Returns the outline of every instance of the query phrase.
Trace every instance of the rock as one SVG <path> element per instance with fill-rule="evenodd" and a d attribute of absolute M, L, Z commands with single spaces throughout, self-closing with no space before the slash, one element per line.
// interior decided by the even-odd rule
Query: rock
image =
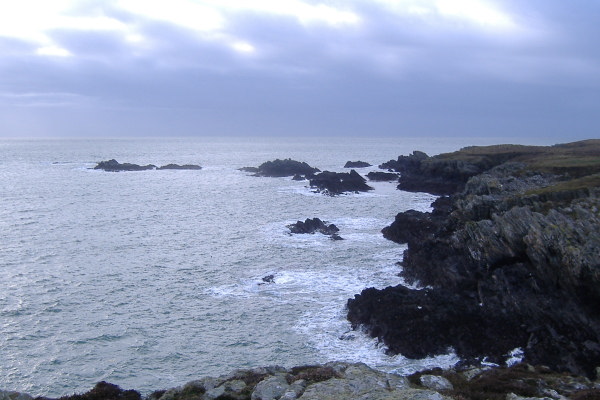
<path fill-rule="evenodd" d="M 251 400 L 278 400 L 282 396 L 289 390 L 290 390 L 290 386 L 287 382 L 286 377 L 281 375 L 277 375 L 265 379 L 257 384 L 251 396 Z"/>
<path fill-rule="evenodd" d="M 453 390 L 454 388 L 451 382 L 447 379 L 441 376 L 433 375 L 422 375 L 420 378 L 420 382 L 424 387 L 438 391 L 443 390 Z"/>
<path fill-rule="evenodd" d="M 170 170 L 168 169 L 175 170 L 200 170 L 203 168 L 202 167 L 198 165 L 188 164 L 181 165 L 175 164 L 168 164 L 157 168 L 157 170 Z"/>
<path fill-rule="evenodd" d="M 372 166 L 372 165 L 367 162 L 361 161 L 347 161 L 345 165 L 344 164 L 344 168 L 364 168 Z"/>
<path fill-rule="evenodd" d="M 352 192 L 357 193 L 372 190 L 374 189 L 366 184 L 366 179 L 359 175 L 355 170 L 352 170 L 348 173 L 341 173 L 326 171 L 320 173 L 312 177 L 309 181 L 312 188 L 316 188 L 318 192 L 319 192 L 333 196 L 348 192 Z"/>
<path fill-rule="evenodd" d="M 306 180 L 306 177 L 302 175 L 298 174 L 295 174 L 292 179 L 292 180 L 297 181 L 301 181 Z"/>
<path fill-rule="evenodd" d="M 588 163 L 590 154 L 600 154 L 599 140 L 546 148 L 538 146 L 499 146 L 488 148 L 469 148 L 462 153 L 436 156 L 435 160 L 418 154 L 401 159 L 391 167 L 414 173 L 413 178 L 431 182 L 434 177 L 454 176 L 454 185 L 463 191 L 437 200 L 431 213 L 409 211 L 398 214 L 393 224 L 383 230 L 385 237 L 401 243 L 408 243 L 408 249 L 404 252 L 402 276 L 410 283 L 417 283 L 429 289 L 414 290 L 401 286 L 382 289 L 367 289 L 348 302 L 348 318 L 356 329 L 361 326 L 386 344 L 390 353 L 416 358 L 446 353 L 451 346 L 458 356 L 477 365 L 477 361 L 487 357 L 490 362 L 504 363 L 513 349 L 522 348 L 524 362 L 549 366 L 553 370 L 594 377 L 600 354 L 600 198 L 600 161 Z M 475 170 L 486 170 L 466 180 Z"/>
<path fill-rule="evenodd" d="M 376 171 L 372 171 L 367 174 L 367 178 L 371 181 L 398 181 L 399 177 L 399 173 L 395 173 Z"/>
<path fill-rule="evenodd" d="M 283 177 L 299 175 L 302 176 L 310 176 L 321 171 L 317 168 L 313 168 L 305 162 L 299 162 L 288 158 L 284 160 L 277 159 L 273 161 L 267 161 L 256 168 L 248 167 L 241 169 L 248 172 L 254 172 L 255 176 L 268 177 Z"/>
<path fill-rule="evenodd" d="M 109 172 L 132 171 L 139 171 L 156 169 L 156 166 L 151 164 L 143 166 L 137 164 L 123 163 L 122 164 L 118 162 L 114 159 L 99 162 L 94 169 L 98 169 L 103 170 Z"/>
<path fill-rule="evenodd" d="M 262 278 L 262 282 L 267 283 L 274 283 L 274 280 L 275 276 L 273 273 Z"/>
<path fill-rule="evenodd" d="M 321 233 L 325 235 L 329 235 L 333 238 L 331 239 L 340 240 L 332 236 L 335 235 L 339 232 L 339 228 L 333 224 L 328 225 L 317 217 L 312 219 L 308 218 L 304 222 L 298 221 L 295 223 L 287 226 L 292 234 L 313 234 L 317 232 Z"/>

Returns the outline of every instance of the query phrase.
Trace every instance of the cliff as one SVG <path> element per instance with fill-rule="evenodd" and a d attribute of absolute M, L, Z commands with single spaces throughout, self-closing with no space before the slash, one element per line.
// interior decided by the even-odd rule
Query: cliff
<path fill-rule="evenodd" d="M 415 290 L 400 286 L 380 290 L 368 289 L 348 301 L 348 318 L 356 329 L 361 326 L 388 346 L 390 352 L 416 358 L 447 352 L 451 347 L 462 358 L 477 364 L 484 357 L 501 364 L 513 348 L 522 348 L 525 362 L 547 365 L 555 370 L 595 376 L 600 357 L 600 139 L 548 147 L 509 145 L 467 148 L 457 152 L 431 157 L 419 152 L 382 165 L 401 173 L 399 188 L 445 194 L 457 189 L 451 196 L 437 199 L 432 213 L 409 211 L 397 215 L 393 224 L 382 231 L 386 238 L 409 245 L 403 257 L 403 275 L 408 281 L 428 288 Z"/>

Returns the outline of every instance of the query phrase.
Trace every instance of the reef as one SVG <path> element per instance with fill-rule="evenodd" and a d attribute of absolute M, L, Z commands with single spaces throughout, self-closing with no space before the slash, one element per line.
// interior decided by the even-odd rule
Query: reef
<path fill-rule="evenodd" d="M 475 364 L 485 359 L 501 365 L 515 348 L 522 349 L 524 361 L 536 365 L 544 365 L 554 370 L 595 377 L 600 358 L 600 139 L 552 146 L 522 146 L 506 145 L 466 148 L 456 152 L 430 157 L 420 151 L 391 161 L 381 166 L 401 173 L 399 188 L 449 195 L 438 199 L 429 213 L 411 210 L 398 214 L 391 225 L 382 230 L 387 239 L 409 244 L 402 261 L 402 275 L 408 282 L 424 288 L 412 289 L 402 286 L 390 287 L 380 290 L 369 288 L 348 301 L 348 318 L 356 330 L 360 327 L 386 344 L 389 352 L 415 358 L 455 351 L 459 357 Z"/>
<path fill-rule="evenodd" d="M 318 218 L 308 218 L 304 221 L 297 221 L 296 223 L 288 225 L 291 234 L 313 234 L 317 232 L 330 237 L 335 240 L 342 240 L 342 238 L 338 235 L 339 229 L 335 224 L 329 224 L 329 225 L 325 222 Z"/>

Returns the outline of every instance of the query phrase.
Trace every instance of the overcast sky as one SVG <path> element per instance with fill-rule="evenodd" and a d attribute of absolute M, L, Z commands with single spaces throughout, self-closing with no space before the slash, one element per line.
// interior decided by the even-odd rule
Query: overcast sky
<path fill-rule="evenodd" d="M 570 140 L 600 137 L 600 0 L 173 0 L 0 0 L 0 137 L 75 136 L 310 135 L 439 136 L 502 136 Z"/>

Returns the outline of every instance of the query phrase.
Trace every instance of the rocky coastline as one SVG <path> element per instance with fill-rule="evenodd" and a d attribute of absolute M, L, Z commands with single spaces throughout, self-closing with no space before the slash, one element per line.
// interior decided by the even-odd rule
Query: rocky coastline
<path fill-rule="evenodd" d="M 375 370 L 363 364 L 337 362 L 289 368 L 274 366 L 235 371 L 221 377 L 205 377 L 174 388 L 158 390 L 146 396 L 102 381 L 87 393 L 64 396 L 59 400 L 204 400 L 353 399 L 376 400 L 406 399 L 455 400 L 477 399 L 508 400 L 563 399 L 592 400 L 600 397 L 600 139 L 547 147 L 505 145 L 468 148 L 432 157 L 418 151 L 380 165 L 392 181 L 398 176 L 400 190 L 426 192 L 440 196 L 433 204 L 431 213 L 411 210 L 399 213 L 392 224 L 381 231 L 388 240 L 408 245 L 402 261 L 402 277 L 420 289 L 398 286 L 381 289 L 367 288 L 347 302 L 347 317 L 354 329 L 360 329 L 384 342 L 390 354 L 401 354 L 409 358 L 419 358 L 454 351 L 463 361 L 449 370 L 436 369 L 403 376 Z M 260 167 L 243 169 L 259 176 L 301 176 L 312 181 L 320 170 L 289 159 L 264 163 Z M 290 233 L 319 233 L 335 236 L 338 228 L 315 218 L 289 225 Z M 0 400 L 34 400 L 25 393 L 0 390 Z M 121 170 L 143 170 L 157 167 L 117 163 Z M 361 185 L 366 182 L 355 170 L 346 174 Z M 514 365 L 509 359 L 518 352 L 523 362 Z M 266 283 L 273 283 L 273 274 L 262 279 Z M 111 171 L 112 159 L 104 170 Z"/>
<path fill-rule="evenodd" d="M 444 353 L 452 348 L 465 361 L 476 365 L 485 359 L 502 365 L 513 349 L 522 349 L 524 362 L 546 366 L 552 370 L 597 378 L 600 353 L 600 139 L 548 147 L 534 146 L 496 146 L 467 148 L 458 152 L 429 157 L 420 151 L 391 161 L 381 166 L 401 174 L 399 188 L 442 195 L 433 205 L 433 212 L 427 213 L 410 210 L 397 215 L 394 223 L 382 230 L 385 238 L 409 245 L 404 254 L 402 275 L 407 281 L 422 286 L 420 290 L 399 286 L 378 290 L 369 288 L 348 301 L 348 318 L 354 327 L 364 329 L 385 343 L 390 353 L 415 358 Z"/>
<path fill-rule="evenodd" d="M 467 400 L 589 400 L 598 399 L 600 395 L 600 383 L 591 381 L 584 377 L 557 373 L 545 368 L 522 364 L 505 368 L 456 368 L 449 370 L 433 369 L 405 376 L 375 370 L 362 363 L 331 362 L 323 365 L 311 365 L 288 368 L 273 366 L 233 371 L 229 374 L 217 377 L 203 377 L 174 388 L 157 390 L 145 396 L 132 389 L 122 389 L 118 386 L 107 382 L 99 382 L 89 392 L 64 396 L 57 399 L 38 396 L 35 400 L 358 400 Z M 23 393 L 0 390 L 0 400 L 34 400 L 32 396 Z"/>

